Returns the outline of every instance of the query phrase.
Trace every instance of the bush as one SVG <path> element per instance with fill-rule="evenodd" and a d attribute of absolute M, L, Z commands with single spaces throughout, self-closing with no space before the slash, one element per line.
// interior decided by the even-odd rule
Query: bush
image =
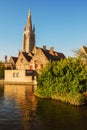
<path fill-rule="evenodd" d="M 4 78 L 4 69 L 5 69 L 3 64 L 4 63 L 0 62 L 0 79 Z"/>
<path fill-rule="evenodd" d="M 60 61 L 54 62 L 50 62 L 42 71 L 38 76 L 37 78 L 38 86 L 38 90 L 37 90 L 39 94 L 48 98 L 50 98 L 56 94 L 58 93 L 59 94 L 65 95 L 70 93 L 75 95 L 78 94 L 76 93 L 81 94 L 87 90 L 87 70 L 86 66 L 83 66 L 83 65 L 80 60 L 81 59 L 68 58 L 66 59 L 64 59 Z"/>

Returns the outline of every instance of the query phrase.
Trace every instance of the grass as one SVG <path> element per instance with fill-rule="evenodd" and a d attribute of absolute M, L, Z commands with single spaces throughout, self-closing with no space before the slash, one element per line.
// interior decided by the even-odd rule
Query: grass
<path fill-rule="evenodd" d="M 67 103 L 67 104 L 71 104 L 77 106 L 81 106 L 86 104 L 86 96 L 84 96 L 84 94 L 77 93 L 73 94 L 74 93 L 61 94 L 57 93 L 50 97 L 47 97 L 41 94 L 41 92 L 40 94 L 38 90 L 35 91 L 35 96 L 42 98 L 48 98 L 59 101 Z"/>

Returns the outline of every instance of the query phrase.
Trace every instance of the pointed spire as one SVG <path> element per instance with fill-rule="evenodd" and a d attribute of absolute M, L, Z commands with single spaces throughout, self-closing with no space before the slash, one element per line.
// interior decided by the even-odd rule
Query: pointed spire
<path fill-rule="evenodd" d="M 31 13 L 29 8 L 28 15 L 28 26 L 30 30 L 32 30 L 32 26 Z"/>
<path fill-rule="evenodd" d="M 35 25 L 33 25 L 33 32 L 35 32 Z"/>
<path fill-rule="evenodd" d="M 29 8 L 28 13 L 28 17 L 32 16 L 31 15 L 31 12 Z"/>

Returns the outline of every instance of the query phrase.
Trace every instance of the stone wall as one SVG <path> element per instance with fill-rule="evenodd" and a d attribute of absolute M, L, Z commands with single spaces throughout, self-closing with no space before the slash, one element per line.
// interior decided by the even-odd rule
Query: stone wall
<path fill-rule="evenodd" d="M 31 65 L 35 71 L 36 70 L 38 73 L 40 70 L 41 69 L 49 62 L 48 60 L 41 50 L 42 49 L 37 49 L 36 52 L 37 53 L 33 56 L 31 62 L 30 60 L 29 69 Z"/>
<path fill-rule="evenodd" d="M 20 70 L 29 69 L 29 63 L 25 58 L 22 53 L 21 53 L 17 61 L 16 65 L 16 69 L 22 69 Z"/>
<path fill-rule="evenodd" d="M 32 83 L 36 84 L 36 76 L 33 77 L 35 79 L 33 80 L 32 80 L 32 76 L 26 76 L 25 74 L 25 70 L 5 70 L 5 83 L 9 83 L 14 84 L 12 83 L 18 84 L 22 84 L 20 83 L 27 84 Z"/>

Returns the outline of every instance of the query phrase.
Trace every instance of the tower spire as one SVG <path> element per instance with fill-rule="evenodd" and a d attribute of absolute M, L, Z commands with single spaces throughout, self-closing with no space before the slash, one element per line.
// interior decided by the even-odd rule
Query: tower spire
<path fill-rule="evenodd" d="M 28 19 L 27 24 L 24 29 L 23 43 L 23 51 L 28 52 L 26 53 L 31 53 L 32 55 L 32 52 L 35 46 L 35 27 L 32 27 L 32 23 L 30 10 L 29 8 L 28 13 Z"/>
<path fill-rule="evenodd" d="M 32 26 L 31 13 L 29 8 L 28 13 L 28 25 L 27 23 L 29 30 L 32 30 Z"/>

